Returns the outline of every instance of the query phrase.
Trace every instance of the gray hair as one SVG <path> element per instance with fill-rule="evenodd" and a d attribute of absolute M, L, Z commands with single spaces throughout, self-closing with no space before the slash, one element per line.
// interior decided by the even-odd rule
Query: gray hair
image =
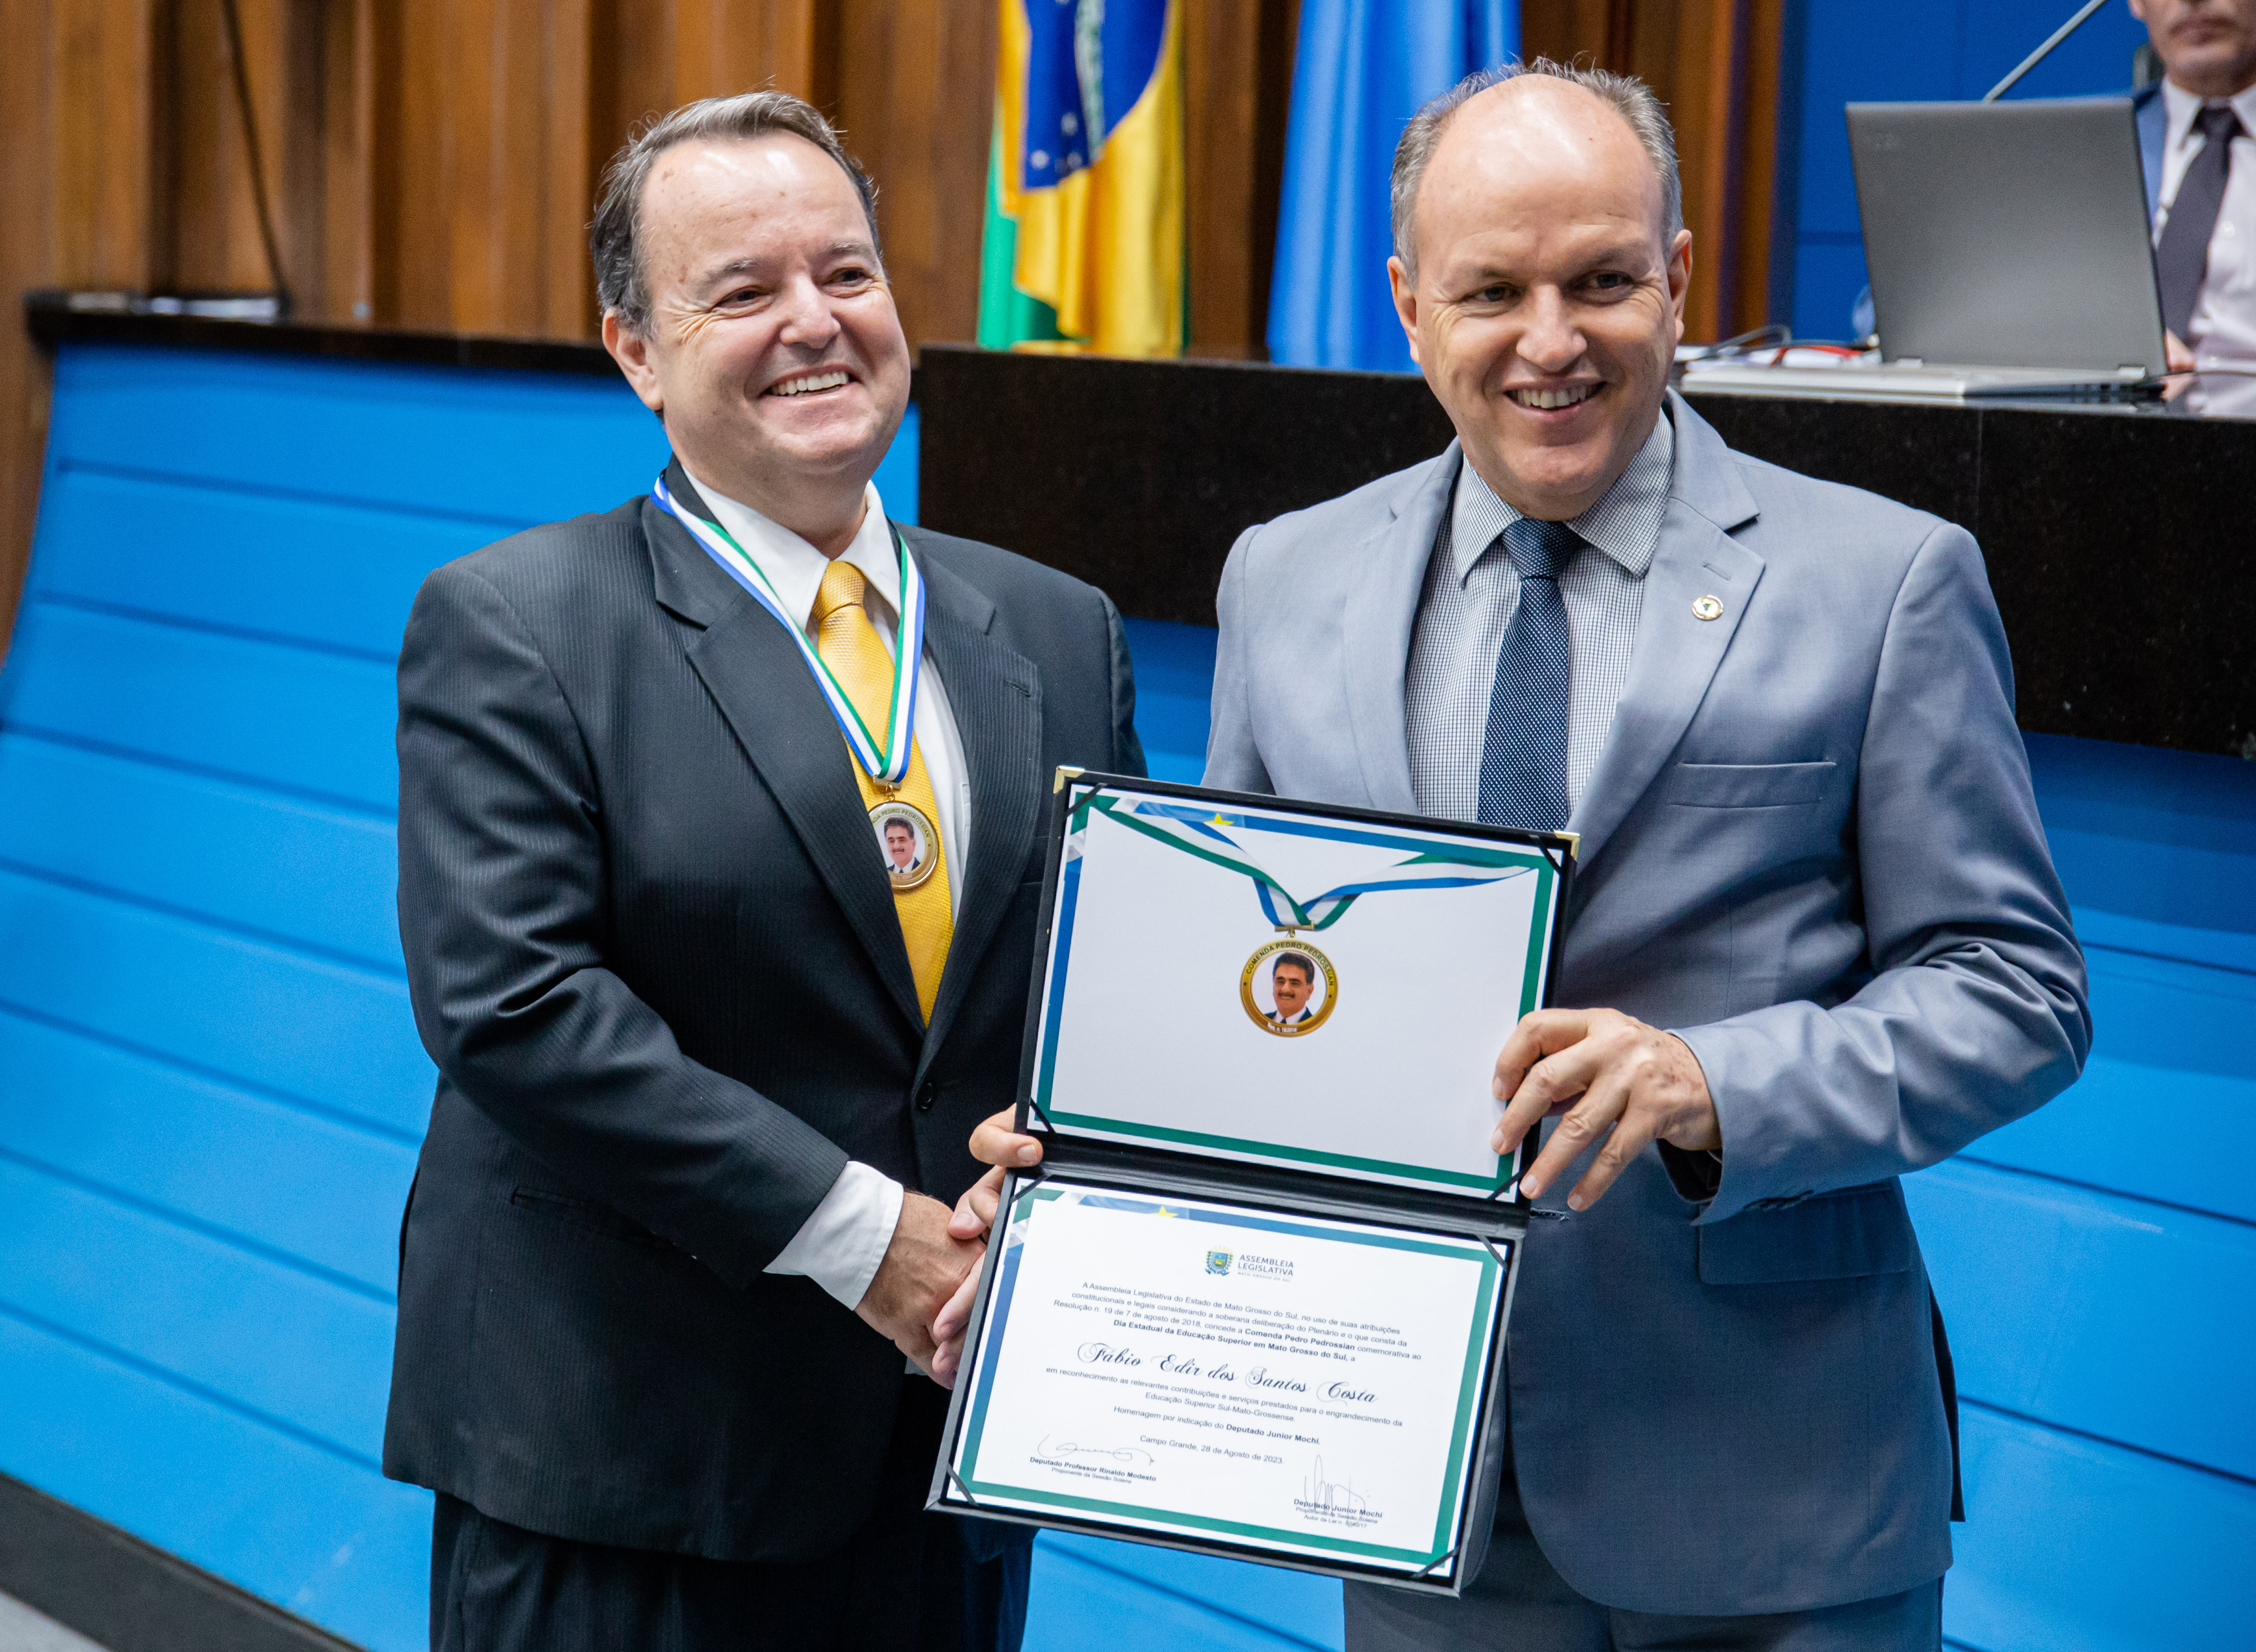
<path fill-rule="evenodd" d="M 1487 89 L 1523 75 L 1545 75 L 1583 88 L 1603 100 L 1626 123 L 1653 164 L 1661 183 L 1665 249 L 1682 227 L 1681 180 L 1673 131 L 1660 101 L 1643 81 L 1600 69 L 1565 65 L 1540 57 L 1526 64 L 1516 60 L 1472 74 L 1423 106 L 1407 124 L 1397 145 L 1392 164 L 1391 198 L 1393 250 L 1413 278 L 1416 269 L 1414 210 L 1423 174 L 1453 116 L 1467 102 Z"/>
<path fill-rule="evenodd" d="M 842 169 L 854 185 L 869 222 L 872 251 L 878 251 L 874 183 L 847 152 L 835 129 L 810 103 L 783 91 L 765 90 L 693 102 L 656 119 L 631 137 L 605 168 L 600 198 L 589 232 L 600 309 L 617 315 L 629 331 L 642 334 L 649 324 L 650 303 L 638 235 L 639 202 L 656 160 L 664 152 L 680 143 L 726 139 L 754 139 L 779 133 L 798 136 L 824 152 Z"/>

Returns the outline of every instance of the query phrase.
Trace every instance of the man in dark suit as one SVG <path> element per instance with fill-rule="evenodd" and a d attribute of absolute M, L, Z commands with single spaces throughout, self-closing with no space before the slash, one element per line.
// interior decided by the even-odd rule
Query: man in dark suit
<path fill-rule="evenodd" d="M 1030 1551 L 1013 1530 L 921 1512 L 946 1397 L 927 1378 L 933 1317 L 980 1250 L 948 1236 L 948 1206 L 976 1173 L 965 1145 L 975 1121 L 1006 1103 L 1016 1075 L 1041 870 L 1037 823 L 1057 765 L 1142 772 L 1119 618 L 1100 591 L 990 547 L 888 523 L 871 479 L 906 410 L 908 354 L 878 256 L 870 186 L 810 106 L 765 92 L 679 109 L 619 153 L 591 235 L 608 346 L 675 451 L 651 498 L 507 540 L 434 573 L 414 605 L 400 660 L 400 924 L 419 1027 L 442 1075 L 403 1232 L 398 1333 L 384 1471 L 437 1492 L 432 1594 L 434 1648 L 1016 1648 Z M 892 881 L 871 822 L 913 816 L 932 868 L 924 879 Z"/>

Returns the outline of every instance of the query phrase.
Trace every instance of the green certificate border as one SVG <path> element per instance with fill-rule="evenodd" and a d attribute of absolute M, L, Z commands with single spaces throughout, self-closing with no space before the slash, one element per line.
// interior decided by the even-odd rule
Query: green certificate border
<path fill-rule="evenodd" d="M 1025 1487 L 978 1478 L 977 1460 L 1025 1240 L 1012 1243 L 1014 1234 L 1029 1230 L 1039 1205 L 1061 1197 L 1063 1188 L 1047 1183 L 1029 1189 L 1014 1201 L 996 1243 L 1005 1247 L 976 1352 L 973 1395 L 951 1465 L 970 1498 L 991 1495 L 1089 1514 L 1154 1522 L 1178 1534 L 1210 1533 L 1246 1543 L 1350 1556 L 1415 1571 L 1445 1560 L 1459 1545 L 1451 1542 L 1471 1431 L 1483 1393 L 1484 1356 L 1493 1344 L 1498 1290 L 1505 1266 L 1494 1250 L 1477 1239 L 1453 1244 L 1406 1235 L 1287 1219 L 1259 1212 L 1175 1206 L 1147 1196 L 1106 1190 L 1093 1182 L 1067 1184 L 1087 1190 L 1098 1208 L 1131 1211 L 1162 1219 L 1186 1220 L 1460 1260 L 1478 1266 L 1480 1272 L 1431 1550 L 1424 1552 Z"/>
<path fill-rule="evenodd" d="M 1042 1117 L 1055 1126 L 1190 1149 L 1231 1153 L 1269 1162 L 1396 1179 L 1419 1185 L 1492 1194 L 1512 1184 L 1514 1166 L 1500 1158 L 1494 1172 L 1485 1176 L 1422 1165 L 1147 1124 L 1053 1106 L 1059 1027 L 1072 950 L 1082 857 L 1075 854 L 1061 867 L 1031 1100 Z M 1559 873 L 1540 851 L 1471 845 L 1442 830 L 1428 834 L 1287 819 L 1277 823 L 1296 832 L 1430 855 L 1445 844 L 1451 858 L 1478 865 L 1526 866 L 1537 873 L 1534 919 L 1526 941 L 1520 1016 L 1538 1007 L 1555 920 L 1554 895 Z M 1077 787 L 1074 795 L 1075 818 L 1085 817 L 1094 796 L 1141 796 L 1174 804 L 1183 801 L 1171 794 L 1147 794 L 1109 786 Z M 1244 815 L 1257 812 L 1242 804 L 1223 805 L 1223 812 Z M 1289 816 L 1290 810 L 1265 808 L 1258 812 Z"/>

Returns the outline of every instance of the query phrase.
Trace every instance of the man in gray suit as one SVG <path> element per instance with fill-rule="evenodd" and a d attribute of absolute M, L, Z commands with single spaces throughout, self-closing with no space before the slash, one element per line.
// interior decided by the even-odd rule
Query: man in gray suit
<path fill-rule="evenodd" d="M 1395 294 L 1415 356 L 1461 437 L 1438 458 L 1244 533 L 1223 574 L 1209 786 L 1581 835 L 1556 1000 L 1512 1032 L 1495 1065 L 1498 1152 L 1557 1115 L 1525 1187 L 1538 1202 L 1508 1345 L 1511 1456 L 1487 1564 L 1461 1601 L 1351 1585 L 1346 1607 L 1350 1652 L 1413 1648 L 1935 1648 L 1954 1494 L 1952 1405 L 1938 1320 L 1897 1178 L 2040 1105 L 2076 1078 L 2090 1040 L 2083 968 L 2042 837 L 2013 715 L 2006 645 L 1974 540 L 1936 518 L 1738 455 L 1666 385 L 1691 269 L 1667 123 L 1642 84 L 1544 63 L 1471 79 L 1410 124 L 1394 164 Z M 1035 1155 L 1001 1120 L 982 1127 L 974 1152 L 995 1164 Z"/>
<path fill-rule="evenodd" d="M 2040 827 L 2013 715 L 2007 647 L 1973 540 L 1936 518 L 1737 455 L 1666 385 L 1691 270 L 1670 131 L 1640 83 L 1541 64 L 1470 80 L 1413 121 L 1394 163 L 1395 296 L 1414 354 L 1461 439 L 1439 458 L 1241 537 L 1225 569 L 1208 785 L 1581 835 L 1557 1001 L 1518 1026 L 1496 1063 L 1498 1152 L 1556 1115 L 1526 1188 L 1552 1214 L 1532 1232 L 1509 1343 L 1511 1463 L 1490 1561 L 1461 1603 L 1350 1587 L 1349 1646 L 1934 1648 L 1953 1498 L 1952 1422 L 1931 1297 L 1897 1178 L 2046 1101 L 2076 1077 L 2090 1042 L 2084 971 Z"/>

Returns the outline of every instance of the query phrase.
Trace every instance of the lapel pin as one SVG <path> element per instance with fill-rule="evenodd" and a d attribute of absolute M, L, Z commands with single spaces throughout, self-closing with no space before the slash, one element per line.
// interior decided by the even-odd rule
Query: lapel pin
<path fill-rule="evenodd" d="M 1724 611 L 1724 604 L 1715 595 L 1702 595 L 1692 603 L 1692 612 L 1699 620 L 1712 621 L 1720 618 Z"/>

